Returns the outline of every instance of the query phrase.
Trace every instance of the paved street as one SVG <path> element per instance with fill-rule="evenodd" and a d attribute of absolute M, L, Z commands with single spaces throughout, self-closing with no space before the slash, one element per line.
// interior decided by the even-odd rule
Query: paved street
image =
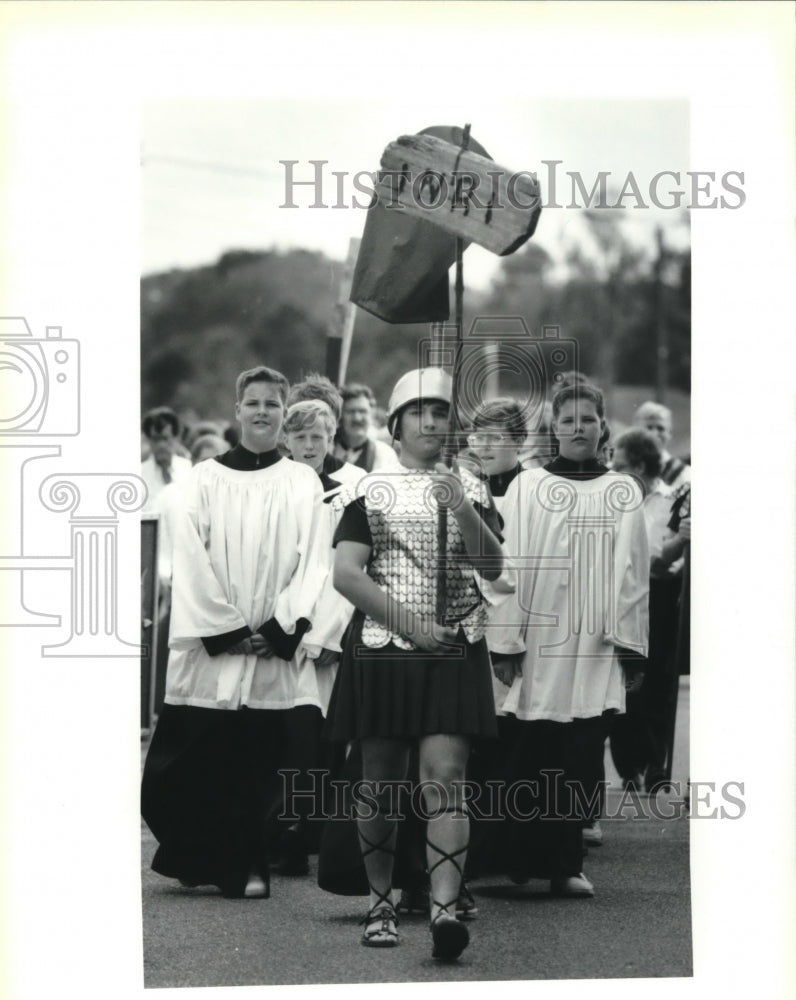
<path fill-rule="evenodd" d="M 396 949 L 361 948 L 359 922 L 365 910 L 365 898 L 333 896 L 316 888 L 314 858 L 311 875 L 301 878 L 273 877 L 271 900 L 227 900 L 209 889 L 184 890 L 148 869 L 156 845 L 149 831 L 142 826 L 142 871 L 145 986 L 150 987 L 340 983 L 690 976 L 692 968 L 688 824 L 679 795 L 667 794 L 659 797 L 661 811 L 677 818 L 639 818 L 634 804 L 626 801 L 625 818 L 603 819 L 604 845 L 590 850 L 583 867 L 597 889 L 594 900 L 560 900 L 549 897 L 547 882 L 532 882 L 520 888 L 495 877 L 470 883 L 481 913 L 470 925 L 472 943 L 457 964 L 440 964 L 430 958 L 430 938 L 424 917 L 405 918 L 399 928 L 403 943 Z M 673 777 L 683 790 L 688 776 L 688 678 L 681 683 Z M 608 814 L 615 813 L 623 795 L 607 756 Z"/>

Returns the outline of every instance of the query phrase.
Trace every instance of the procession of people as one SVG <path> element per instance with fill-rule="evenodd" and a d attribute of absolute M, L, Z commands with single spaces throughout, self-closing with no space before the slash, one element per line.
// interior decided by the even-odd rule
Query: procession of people
<path fill-rule="evenodd" d="M 176 414 L 165 406 L 144 417 L 143 431 L 152 448 L 145 467 L 162 525 L 160 575 L 170 605 L 165 695 L 143 768 L 142 813 L 158 844 L 151 868 L 184 887 L 215 886 L 228 898 L 268 898 L 272 874 L 309 878 L 309 856 L 318 852 L 319 891 L 367 896 L 359 939 L 366 948 L 398 946 L 402 913 L 426 914 L 433 958 L 453 962 L 469 944 L 469 923 L 480 911 L 467 883 L 489 873 L 519 884 L 543 878 L 559 898 L 590 898 L 598 891 L 583 870 L 587 844 L 600 843 L 607 739 L 624 788 L 655 795 L 671 768 L 671 729 L 688 612 L 684 586 L 690 535 L 690 466 L 667 453 L 672 415 L 658 403 L 637 408 L 634 427 L 612 442 L 601 388 L 576 371 L 559 378 L 546 401 L 544 434 L 529 424 L 530 401 L 504 395 L 484 399 L 451 436 L 452 378 L 441 368 L 412 369 L 395 380 L 383 431 L 373 427 L 374 395 L 364 384 L 337 387 L 324 376 L 309 375 L 291 387 L 282 373 L 263 365 L 240 373 L 233 391 L 236 426 L 206 425 L 184 438 Z"/>

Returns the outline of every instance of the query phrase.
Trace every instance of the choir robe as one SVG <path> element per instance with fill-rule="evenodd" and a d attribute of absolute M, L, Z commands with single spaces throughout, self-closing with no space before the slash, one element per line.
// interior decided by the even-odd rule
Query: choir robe
<path fill-rule="evenodd" d="M 223 709 L 251 708 L 286 709 L 309 704 L 322 706 L 312 666 L 296 655 L 298 621 L 312 622 L 313 610 L 326 582 L 328 560 L 322 551 L 323 533 L 317 530 L 322 492 L 317 475 L 307 467 L 283 458 L 265 468 L 249 470 L 228 467 L 214 460 L 196 466 L 176 532 L 174 551 L 172 620 L 165 703 Z M 280 655 L 265 657 L 216 651 L 213 639 L 223 643 L 228 636 L 237 641 L 263 629 Z"/>
<path fill-rule="evenodd" d="M 501 807 L 507 823 L 494 825 L 491 848 L 485 851 L 481 867 L 503 870 L 519 883 L 533 877 L 554 880 L 578 875 L 582 863 L 582 826 L 598 816 L 602 807 L 603 755 L 610 714 L 625 711 L 625 691 L 618 649 L 646 656 L 648 639 L 648 546 L 640 488 L 632 477 L 607 471 L 594 460 L 580 467 L 559 457 L 550 466 L 521 472 L 511 483 L 502 504 L 506 553 L 518 573 L 517 591 L 494 612 L 487 640 L 493 655 L 520 655 L 521 667 L 499 711 L 512 720 L 503 772 L 505 796 Z"/>
<path fill-rule="evenodd" d="M 488 641 L 492 653 L 522 655 L 522 672 L 514 682 L 501 710 L 523 720 L 548 720 L 562 722 L 595 717 L 608 710 L 623 711 L 626 697 L 616 647 L 624 647 L 646 657 L 648 637 L 648 544 L 640 489 L 632 477 L 611 472 L 583 481 L 561 477 L 541 468 L 523 472 L 511 482 L 502 504 L 506 552 L 518 571 L 517 591 L 493 614 Z"/>
<path fill-rule="evenodd" d="M 339 480 L 323 474 L 320 478 L 324 490 L 323 501 L 317 516 L 317 529 L 319 537 L 319 558 L 323 559 L 323 564 L 317 570 L 325 576 L 325 582 L 314 612 L 312 626 L 303 637 L 299 653 L 315 664 L 323 650 L 338 654 L 337 661 L 316 668 L 316 680 L 322 700 L 321 708 L 325 718 L 338 669 L 343 637 L 354 612 L 354 606 L 333 586 L 333 538 L 343 510 L 332 502 L 344 487 L 344 483 L 355 484 L 365 475 L 364 471 L 350 465 L 344 466 L 333 475 L 339 476 Z M 357 469 L 354 477 L 344 475 L 346 469 Z"/>
<path fill-rule="evenodd" d="M 231 896 L 242 896 L 249 873 L 258 871 L 267 881 L 269 856 L 274 850 L 275 811 L 284 803 L 279 769 L 305 770 L 302 733 L 313 730 L 324 699 L 318 689 L 314 665 L 297 651 L 325 582 L 317 525 L 322 491 L 317 475 L 308 467 L 280 458 L 276 451 L 256 455 L 239 445 L 226 455 L 196 465 L 186 488 L 184 506 L 179 515 L 174 547 L 172 622 L 165 702 L 149 749 L 142 784 L 142 815 L 160 844 L 151 865 L 155 871 L 190 884 L 214 884 Z M 235 645 L 257 631 L 270 640 L 275 655 L 259 656 L 229 652 Z"/>

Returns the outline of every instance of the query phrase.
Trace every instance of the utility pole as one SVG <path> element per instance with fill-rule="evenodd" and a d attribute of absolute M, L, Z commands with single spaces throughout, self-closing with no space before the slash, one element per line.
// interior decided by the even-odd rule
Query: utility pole
<path fill-rule="evenodd" d="M 656 391 L 655 398 L 658 403 L 665 404 L 668 381 L 668 338 L 664 312 L 664 294 L 663 271 L 666 254 L 663 239 L 663 230 L 658 226 L 656 232 L 657 255 L 654 265 L 654 302 L 656 346 Z"/>

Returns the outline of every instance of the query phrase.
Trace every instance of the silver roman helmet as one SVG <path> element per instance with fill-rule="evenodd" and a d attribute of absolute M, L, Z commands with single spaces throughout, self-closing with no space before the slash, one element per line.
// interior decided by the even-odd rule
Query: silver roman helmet
<path fill-rule="evenodd" d="M 389 399 L 387 424 L 389 432 L 394 435 L 395 424 L 399 413 L 406 405 L 419 399 L 426 401 L 438 399 L 450 405 L 452 394 L 452 377 L 441 368 L 430 367 L 410 371 L 401 376 L 394 388 Z"/>

